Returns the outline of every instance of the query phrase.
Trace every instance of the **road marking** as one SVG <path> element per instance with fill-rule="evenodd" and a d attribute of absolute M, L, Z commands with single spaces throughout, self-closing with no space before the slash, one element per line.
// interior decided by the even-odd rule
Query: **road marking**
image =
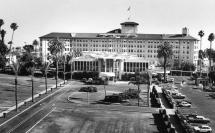
<path fill-rule="evenodd" d="M 26 133 L 28 133 L 38 124 L 51 113 L 56 109 L 56 107 L 54 108 L 41 119 L 34 124 Z"/>
<path fill-rule="evenodd" d="M 50 97 L 56 93 L 63 89 L 64 88 L 60 88 L 60 89 L 51 94 L 37 102 L 32 105 L 21 112 L 14 116 L 9 119 L 1 124 L 0 123 L 0 127 L 7 123 L 16 117 L 20 115 L 31 108 L 35 106 L 39 103 Z"/>

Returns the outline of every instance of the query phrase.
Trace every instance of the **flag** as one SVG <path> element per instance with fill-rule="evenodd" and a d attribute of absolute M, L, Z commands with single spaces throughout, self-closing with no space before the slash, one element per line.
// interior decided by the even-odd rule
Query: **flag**
<path fill-rule="evenodd" d="M 130 11 L 131 7 L 129 6 L 130 7 L 126 10 L 129 11 Z"/>

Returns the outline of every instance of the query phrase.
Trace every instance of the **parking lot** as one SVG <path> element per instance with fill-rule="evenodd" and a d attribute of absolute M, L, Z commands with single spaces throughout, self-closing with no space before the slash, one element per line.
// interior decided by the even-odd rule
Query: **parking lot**
<path fill-rule="evenodd" d="M 177 90 L 183 94 L 185 94 L 188 99 L 192 102 L 192 106 L 187 108 L 186 107 L 180 108 L 178 109 L 182 112 L 186 114 L 193 113 L 204 116 L 205 117 L 210 119 L 210 123 L 208 124 L 215 132 L 215 99 L 211 98 L 209 95 L 210 92 L 204 92 L 203 90 L 199 89 L 193 89 L 194 87 L 193 83 L 195 82 L 190 80 L 189 81 L 189 77 L 184 77 L 182 78 L 176 78 L 176 83 L 178 79 L 178 83 L 179 82 L 183 79 L 186 83 L 182 86 L 180 84 L 176 84 L 176 85 L 179 89 Z"/>

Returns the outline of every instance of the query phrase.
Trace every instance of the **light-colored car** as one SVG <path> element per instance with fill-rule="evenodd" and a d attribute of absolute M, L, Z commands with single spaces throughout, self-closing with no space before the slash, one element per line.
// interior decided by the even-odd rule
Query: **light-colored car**
<path fill-rule="evenodd" d="M 210 119 L 208 118 L 204 118 L 206 117 L 202 116 L 196 115 L 198 116 L 187 116 L 188 122 L 193 123 L 201 123 L 205 124 L 210 122 Z"/>
<path fill-rule="evenodd" d="M 201 125 L 199 126 L 195 126 L 194 129 L 196 132 L 203 133 L 211 133 L 212 132 L 212 128 L 207 125 Z"/>
<path fill-rule="evenodd" d="M 185 101 L 180 102 L 177 106 L 180 107 L 191 107 L 191 104 Z"/>

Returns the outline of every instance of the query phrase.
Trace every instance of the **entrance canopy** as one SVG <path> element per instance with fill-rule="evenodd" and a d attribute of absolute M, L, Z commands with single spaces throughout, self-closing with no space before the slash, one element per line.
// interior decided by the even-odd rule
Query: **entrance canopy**
<path fill-rule="evenodd" d="M 113 72 L 100 72 L 99 77 L 115 77 L 115 73 Z"/>

